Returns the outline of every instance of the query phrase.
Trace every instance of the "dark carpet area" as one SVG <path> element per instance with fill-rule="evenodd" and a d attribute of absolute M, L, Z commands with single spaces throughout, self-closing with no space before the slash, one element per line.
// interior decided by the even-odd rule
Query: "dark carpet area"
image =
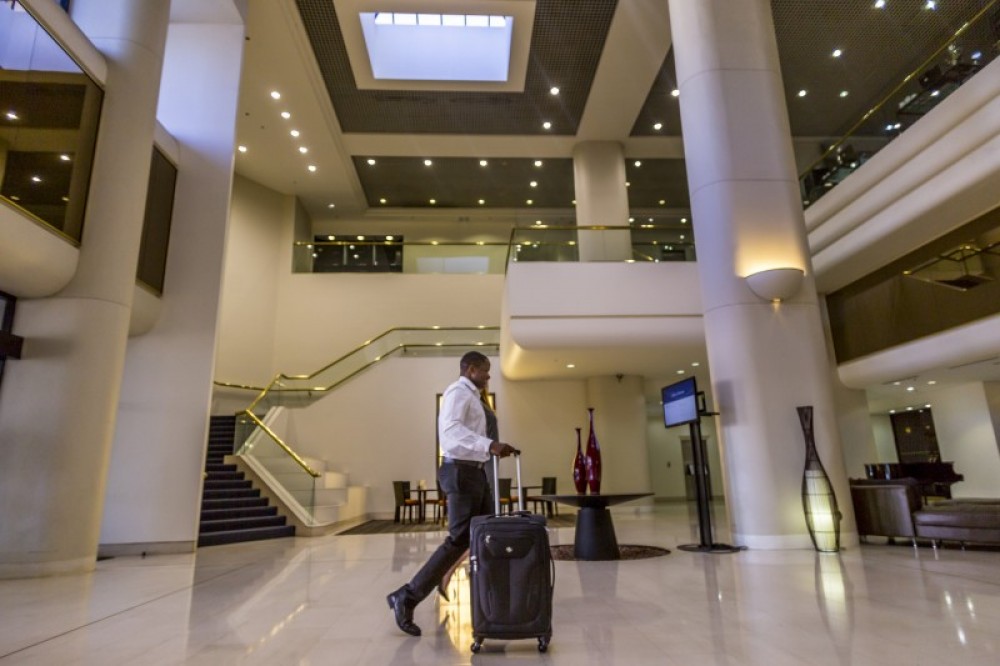
<path fill-rule="evenodd" d="M 429 521 L 422 523 L 416 522 L 396 523 L 391 520 L 371 520 L 338 533 L 338 535 L 364 535 L 394 533 L 403 533 L 447 531 L 446 525 Z M 575 523 L 575 515 L 559 515 L 547 519 L 548 525 L 555 528 L 562 527 L 573 527 Z"/>

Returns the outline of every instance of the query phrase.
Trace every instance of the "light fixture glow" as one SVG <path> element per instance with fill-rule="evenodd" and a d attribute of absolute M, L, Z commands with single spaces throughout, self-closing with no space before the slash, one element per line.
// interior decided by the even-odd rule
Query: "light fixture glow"
<path fill-rule="evenodd" d="M 534 162 L 534 166 L 539 168 L 543 166 L 543 164 L 542 160 L 535 160 Z"/>
<path fill-rule="evenodd" d="M 380 198 L 379 202 L 384 205 L 385 204 L 387 203 L 387 199 L 385 198 Z"/>
<path fill-rule="evenodd" d="M 559 87 L 554 86 L 550 88 L 550 94 L 554 96 L 559 95 L 560 91 Z"/>
<path fill-rule="evenodd" d="M 800 89 L 797 94 L 797 96 L 801 98 L 806 96 L 808 93 L 808 91 L 804 89 Z"/>
<path fill-rule="evenodd" d="M 432 198 L 433 199 L 429 199 L 429 203 L 432 205 L 434 205 L 438 202 L 435 201 L 437 200 Z"/>
<path fill-rule="evenodd" d="M 248 149 L 247 146 L 243 145 L 239 145 L 237 150 L 241 153 L 246 153 Z"/>
<path fill-rule="evenodd" d="M 571 369 L 575 368 L 576 367 L 575 364 L 570 363 L 566 365 L 566 368 Z"/>
<path fill-rule="evenodd" d="M 839 58 L 842 54 L 842 50 L 838 48 L 832 52 L 832 57 L 837 58 Z"/>
<path fill-rule="evenodd" d="M 484 159 L 483 159 L 479 161 L 479 165 L 482 167 L 486 167 L 488 165 L 488 161 Z"/>
<path fill-rule="evenodd" d="M 42 180 L 39 176 L 35 175 L 31 177 L 31 181 L 36 183 L 40 183 L 43 181 Z"/>
<path fill-rule="evenodd" d="M 552 123 L 548 121 L 544 121 L 542 127 L 547 130 L 551 129 L 552 125 Z"/>
<path fill-rule="evenodd" d="M 483 205 L 485 204 L 485 200 L 483 199 L 479 199 L 478 202 L 479 205 Z"/>
<path fill-rule="evenodd" d="M 533 200 L 531 199 L 527 199 L 526 202 L 527 205 L 531 205 L 533 204 Z"/>
<path fill-rule="evenodd" d="M 284 119 L 290 119 L 291 115 L 290 112 L 286 111 L 282 111 L 280 115 Z"/>
<path fill-rule="evenodd" d="M 635 160 L 634 163 L 634 165 L 636 168 L 641 167 L 642 164 L 640 160 Z"/>
<path fill-rule="evenodd" d="M 875 0 L 877 1 L 873 4 L 876 9 L 880 9 L 884 8 L 886 4 L 886 0 Z"/>
<path fill-rule="evenodd" d="M 60 154 L 60 160 L 63 161 L 67 162 L 71 161 L 71 159 L 70 155 L 66 154 Z"/>
<path fill-rule="evenodd" d="M 425 159 L 423 162 L 425 166 L 432 166 L 433 162 L 429 159 Z"/>
<path fill-rule="evenodd" d="M 936 8 L 936 4 L 935 0 L 927 0 L 926 5 L 925 3 L 925 8 L 929 10 L 935 10 Z"/>
<path fill-rule="evenodd" d="M 16 112 L 12 111 L 8 111 L 7 113 L 6 111 L 6 118 L 9 120 L 19 120 L 19 117 Z"/>
<path fill-rule="evenodd" d="M 671 91 L 671 95 L 675 98 L 679 97 L 680 93 L 679 89 L 676 89 L 676 88 Z"/>
<path fill-rule="evenodd" d="M 538 182 L 536 181 L 530 181 L 529 186 L 530 184 L 530 187 L 534 188 L 538 186 Z"/>
<path fill-rule="evenodd" d="M 270 95 L 272 99 L 277 100 L 281 99 L 281 93 L 275 90 L 276 91 L 271 91 Z"/>
<path fill-rule="evenodd" d="M 317 171 L 317 166 L 315 165 L 308 165 L 307 169 L 311 172 L 313 172 Z"/>
<path fill-rule="evenodd" d="M 369 158 L 367 161 L 367 164 L 371 166 L 373 166 L 376 164 L 376 160 L 374 159 Z"/>
<path fill-rule="evenodd" d="M 839 94 L 840 97 L 843 98 L 847 97 L 849 94 L 850 93 L 846 90 L 842 90 Z"/>
<path fill-rule="evenodd" d="M 666 201 L 664 199 L 662 199 L 658 202 L 660 206 L 665 205 Z"/>
<path fill-rule="evenodd" d="M 300 136 L 300 132 L 296 129 L 291 129 L 290 134 L 291 136 L 296 138 Z"/>
<path fill-rule="evenodd" d="M 907 392 L 913 392 L 916 390 L 915 387 L 911 386 L 908 386 L 906 389 Z"/>
<path fill-rule="evenodd" d="M 657 131 L 661 130 L 663 126 L 662 123 L 658 122 L 653 125 L 653 129 Z"/>
<path fill-rule="evenodd" d="M 303 146 L 302 146 L 298 148 L 298 149 L 301 154 L 307 154 L 308 152 L 308 148 Z"/>
<path fill-rule="evenodd" d="M 336 204 L 334 203 L 329 203 L 327 207 L 330 209 L 331 209 L 335 208 Z M 332 238 L 329 240 L 333 240 Z"/>

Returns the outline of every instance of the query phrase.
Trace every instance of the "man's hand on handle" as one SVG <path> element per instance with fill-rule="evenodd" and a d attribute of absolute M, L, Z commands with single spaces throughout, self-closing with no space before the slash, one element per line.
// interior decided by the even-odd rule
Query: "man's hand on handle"
<path fill-rule="evenodd" d="M 519 454 L 519 451 L 509 444 L 497 441 L 493 441 L 490 446 L 490 453 L 502 458 L 514 454 Z"/>

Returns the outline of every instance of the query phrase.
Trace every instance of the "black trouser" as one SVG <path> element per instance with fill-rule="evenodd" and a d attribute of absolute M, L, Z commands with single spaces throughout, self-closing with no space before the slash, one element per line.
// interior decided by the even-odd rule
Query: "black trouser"
<path fill-rule="evenodd" d="M 470 544 L 470 525 L 473 517 L 492 513 L 492 495 L 484 469 L 474 466 L 451 463 L 443 463 L 439 469 L 438 478 L 441 489 L 447 495 L 448 525 L 449 535 L 406 586 L 408 600 L 415 605 L 428 596 L 451 568 L 462 556 Z"/>

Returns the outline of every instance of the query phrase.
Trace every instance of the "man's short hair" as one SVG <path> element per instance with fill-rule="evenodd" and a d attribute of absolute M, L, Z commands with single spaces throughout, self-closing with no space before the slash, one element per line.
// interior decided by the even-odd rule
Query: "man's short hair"
<path fill-rule="evenodd" d="M 460 359 L 460 371 L 463 375 L 467 371 L 470 366 L 482 367 L 484 365 L 489 363 L 489 359 L 483 354 L 477 351 L 469 351 Z"/>

